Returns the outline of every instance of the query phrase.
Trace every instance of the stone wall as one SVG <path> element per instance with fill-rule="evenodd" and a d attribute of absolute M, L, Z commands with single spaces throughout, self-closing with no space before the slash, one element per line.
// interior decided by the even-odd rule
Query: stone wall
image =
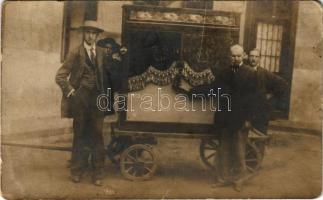
<path fill-rule="evenodd" d="M 2 126 L 2 134 L 22 132 L 27 132 L 42 129 L 49 129 L 62 126 L 62 120 L 53 121 L 52 118 L 59 118 L 60 114 L 60 101 L 61 93 L 55 83 L 54 77 L 58 67 L 61 65 L 60 60 L 62 30 L 63 14 L 63 2 L 47 2 L 43 1 L 33 2 L 25 2 L 17 1 L 3 3 L 2 48 L 2 117 L 3 121 Z"/>
<path fill-rule="evenodd" d="M 319 4 L 313 1 L 301 1 L 299 4 L 299 10 L 297 24 L 294 65 L 292 83 L 290 109 L 289 120 L 301 123 L 307 123 L 312 124 L 316 127 L 321 127 L 322 113 L 321 99 L 322 91 L 322 68 L 323 64 L 322 53 L 322 33 L 323 29 L 322 24 L 322 11 Z"/>
<path fill-rule="evenodd" d="M 70 126 L 70 121 L 60 119 L 60 104 L 61 92 L 54 81 L 55 73 L 60 65 L 61 43 L 63 20 L 64 2 L 32 1 L 14 1 L 3 3 L 2 58 L 2 120 L 2 133 L 19 133 Z M 297 123 L 315 124 L 319 128 L 321 120 L 322 64 L 322 13 L 319 5 L 314 2 L 299 2 L 299 9 L 297 25 L 295 55 L 292 85 L 290 112 L 289 119 Z M 120 43 L 122 27 L 122 5 L 133 3 L 129 1 L 99 1 L 98 12 L 98 20 L 111 36 L 116 38 Z M 239 43 L 243 43 L 246 2 L 236 1 L 215 1 L 213 10 L 226 11 L 232 11 L 241 13 L 241 27 Z M 175 1 L 166 5 L 172 7 L 182 7 L 183 1 Z"/>

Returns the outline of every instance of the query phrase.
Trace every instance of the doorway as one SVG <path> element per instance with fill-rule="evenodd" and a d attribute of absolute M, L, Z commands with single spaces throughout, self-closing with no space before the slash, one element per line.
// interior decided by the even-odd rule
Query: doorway
<path fill-rule="evenodd" d="M 271 1 L 267 0 L 265 1 L 248 1 L 247 4 L 244 40 L 244 46 L 247 52 L 255 48 L 259 49 L 261 53 L 261 66 L 270 71 L 284 78 L 288 82 L 289 86 L 284 96 L 278 99 L 274 99 L 273 102 L 274 110 L 273 117 L 288 119 L 290 96 L 292 76 L 294 56 L 296 24 L 298 8 L 298 1 Z"/>

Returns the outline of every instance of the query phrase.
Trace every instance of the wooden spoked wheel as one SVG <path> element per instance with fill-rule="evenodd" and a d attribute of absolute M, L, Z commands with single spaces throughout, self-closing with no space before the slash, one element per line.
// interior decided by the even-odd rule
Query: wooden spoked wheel
<path fill-rule="evenodd" d="M 121 155 L 120 160 L 120 166 L 122 175 L 129 180 L 138 181 L 146 180 L 152 178 L 156 170 L 157 166 L 155 152 L 154 154 L 152 146 L 144 144 L 135 144 L 126 149 Z"/>
<path fill-rule="evenodd" d="M 257 171 L 260 167 L 261 166 L 262 158 L 261 154 L 257 146 L 253 143 L 249 141 L 247 142 L 246 151 L 246 155 L 245 153 L 246 159 L 246 163 L 248 171 L 253 172 Z"/>
<path fill-rule="evenodd" d="M 106 153 L 108 157 L 113 164 L 119 165 L 120 163 L 120 157 L 122 152 L 130 146 L 133 145 L 133 140 L 132 142 L 131 137 L 125 136 L 121 136 L 117 137 L 112 137 L 112 138 L 108 146 L 107 147 Z"/>
<path fill-rule="evenodd" d="M 215 139 L 202 139 L 200 146 L 200 156 L 203 163 L 208 167 L 212 169 L 216 169 L 216 167 L 215 163 L 217 159 L 219 146 L 220 145 L 219 140 Z"/>
<path fill-rule="evenodd" d="M 215 139 L 204 139 L 201 141 L 200 148 L 200 155 L 201 159 L 205 165 L 211 169 L 216 169 L 216 164 L 219 150 L 220 144 L 219 140 Z M 248 171 L 253 172 L 257 171 L 260 167 L 262 159 L 261 153 L 260 153 L 258 148 L 255 144 L 248 141 L 246 147 L 246 163 Z"/>

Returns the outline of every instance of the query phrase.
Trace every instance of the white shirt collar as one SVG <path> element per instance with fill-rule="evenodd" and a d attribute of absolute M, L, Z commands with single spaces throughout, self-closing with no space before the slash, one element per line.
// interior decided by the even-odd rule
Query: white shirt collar
<path fill-rule="evenodd" d="M 84 47 L 89 54 L 91 50 L 93 48 L 95 54 L 95 51 L 96 47 L 95 43 L 91 46 L 89 45 L 84 41 L 83 45 L 84 43 Z"/>
<path fill-rule="evenodd" d="M 239 63 L 238 67 L 239 66 L 240 68 L 243 64 L 243 63 L 244 62 Z M 231 65 L 232 66 L 234 66 L 233 62 Z"/>

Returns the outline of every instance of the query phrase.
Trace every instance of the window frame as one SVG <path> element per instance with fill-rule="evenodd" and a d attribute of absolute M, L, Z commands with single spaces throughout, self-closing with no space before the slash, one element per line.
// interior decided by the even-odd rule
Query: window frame
<path fill-rule="evenodd" d="M 256 26 L 257 22 L 261 21 L 267 23 L 277 23 L 283 24 L 284 29 L 283 30 L 281 54 L 282 55 L 279 62 L 280 63 L 279 72 L 274 73 L 282 77 L 287 81 L 289 86 L 286 96 L 283 100 L 286 107 L 284 110 L 275 110 L 272 117 L 277 118 L 288 119 L 289 116 L 290 104 L 291 87 L 293 70 L 294 58 L 295 46 L 297 17 L 299 1 L 291 2 L 290 12 L 283 15 L 275 13 L 275 9 L 273 5 L 273 11 L 271 16 L 270 12 L 266 13 L 256 13 L 257 7 L 257 2 L 252 1 L 248 1 L 246 8 L 246 16 L 244 36 L 243 44 L 247 53 L 256 47 Z"/>
<path fill-rule="evenodd" d="M 77 2 L 69 1 L 65 1 L 64 4 L 62 30 L 61 49 L 61 53 L 60 58 L 61 64 L 65 60 L 67 55 L 70 50 L 70 46 L 71 42 L 70 37 L 72 31 L 78 31 L 78 27 L 71 27 L 73 9 L 78 9 L 78 5 L 79 7 L 80 5 L 84 7 L 83 22 L 86 20 L 97 20 L 98 12 L 98 1 L 87 1 Z M 90 10 L 92 11 L 88 12 L 86 12 Z"/>

